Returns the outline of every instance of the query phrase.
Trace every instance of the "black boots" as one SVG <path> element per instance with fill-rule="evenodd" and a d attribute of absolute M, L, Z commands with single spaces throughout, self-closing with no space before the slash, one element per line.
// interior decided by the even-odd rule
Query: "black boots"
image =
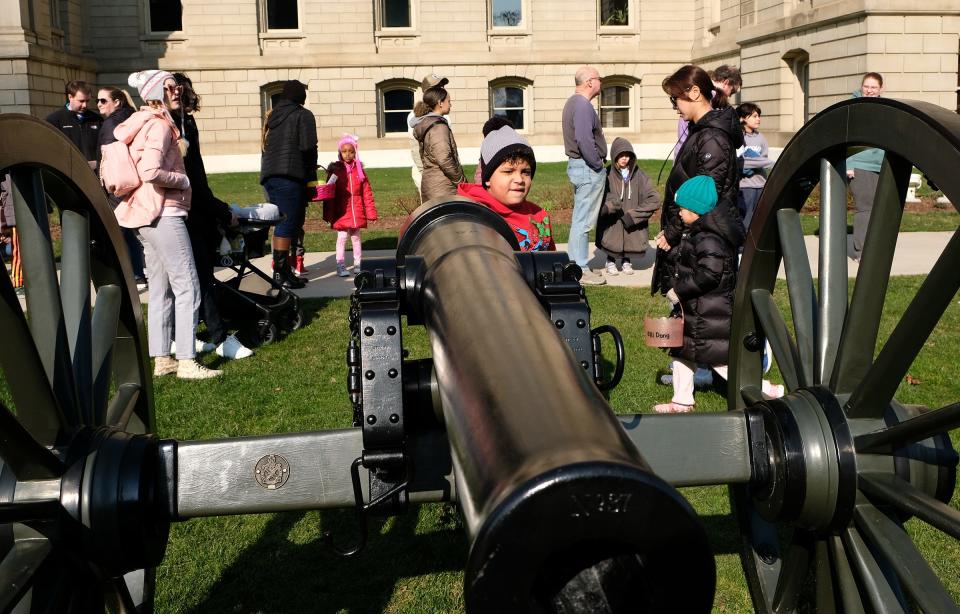
<path fill-rule="evenodd" d="M 288 258 L 288 253 L 274 250 L 273 255 L 273 276 L 274 280 L 285 288 L 292 289 L 298 289 L 305 287 L 305 281 L 301 279 L 292 272 Z"/>

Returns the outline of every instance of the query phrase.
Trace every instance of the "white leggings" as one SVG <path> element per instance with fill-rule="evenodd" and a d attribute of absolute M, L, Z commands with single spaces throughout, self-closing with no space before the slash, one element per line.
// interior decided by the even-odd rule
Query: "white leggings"
<path fill-rule="evenodd" d="M 361 250 L 360 229 L 352 229 L 345 231 L 338 231 L 336 246 L 336 263 L 343 264 L 345 260 L 345 248 L 347 237 L 351 238 L 353 253 L 353 265 L 359 266 L 362 254 Z"/>
<path fill-rule="evenodd" d="M 672 402 L 684 405 L 694 405 L 694 374 L 697 368 L 696 363 L 684 359 L 674 358 L 672 376 L 672 380 L 674 391 Z M 710 366 L 710 368 L 726 380 L 728 373 L 727 365 Z"/>

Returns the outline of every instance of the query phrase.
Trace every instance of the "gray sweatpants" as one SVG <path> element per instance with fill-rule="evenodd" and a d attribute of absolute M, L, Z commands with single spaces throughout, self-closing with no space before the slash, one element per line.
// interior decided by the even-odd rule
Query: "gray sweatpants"
<path fill-rule="evenodd" d="M 176 359 L 192 359 L 195 355 L 195 333 L 200 302 L 200 288 L 190 241 L 184 217 L 168 216 L 158 218 L 151 225 L 139 228 L 138 232 L 144 247 L 146 269 L 149 285 L 148 330 L 149 353 L 152 357 L 169 356 L 172 337 L 175 331 Z"/>
<path fill-rule="evenodd" d="M 860 169 L 854 169 L 854 177 L 849 183 L 854 202 L 853 231 L 853 248 L 855 257 L 859 259 L 861 255 L 874 201 L 878 183 L 879 173 Z"/>

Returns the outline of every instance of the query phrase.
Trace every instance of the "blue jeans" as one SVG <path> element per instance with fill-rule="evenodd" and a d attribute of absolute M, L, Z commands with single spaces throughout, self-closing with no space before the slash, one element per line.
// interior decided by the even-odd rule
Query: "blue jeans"
<path fill-rule="evenodd" d="M 570 259 L 583 268 L 587 267 L 589 257 L 588 250 L 589 243 L 588 234 L 595 226 L 603 196 L 606 176 L 606 170 L 602 169 L 598 172 L 591 170 L 582 159 L 569 159 L 567 169 L 567 175 L 574 188 L 574 205 L 568 242 L 568 254 Z"/>
<path fill-rule="evenodd" d="M 306 199 L 305 184 L 282 177 L 275 177 L 267 178 L 263 185 L 269 201 L 277 206 L 285 217 L 278 223 L 274 230 L 274 236 L 283 238 L 294 239 L 298 236 L 299 229 L 303 224 L 305 215 Z"/>

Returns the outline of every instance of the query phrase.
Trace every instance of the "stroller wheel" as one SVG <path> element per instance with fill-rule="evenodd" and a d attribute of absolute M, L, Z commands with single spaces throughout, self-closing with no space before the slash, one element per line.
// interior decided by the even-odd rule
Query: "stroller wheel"
<path fill-rule="evenodd" d="M 262 319 L 257 322 L 257 331 L 260 345 L 267 345 L 275 341 L 279 336 L 278 328 L 271 320 Z"/>
<path fill-rule="evenodd" d="M 297 309 L 289 313 L 285 319 L 285 329 L 290 332 L 300 329 L 304 322 L 304 315 L 302 309 L 298 308 Z"/>

